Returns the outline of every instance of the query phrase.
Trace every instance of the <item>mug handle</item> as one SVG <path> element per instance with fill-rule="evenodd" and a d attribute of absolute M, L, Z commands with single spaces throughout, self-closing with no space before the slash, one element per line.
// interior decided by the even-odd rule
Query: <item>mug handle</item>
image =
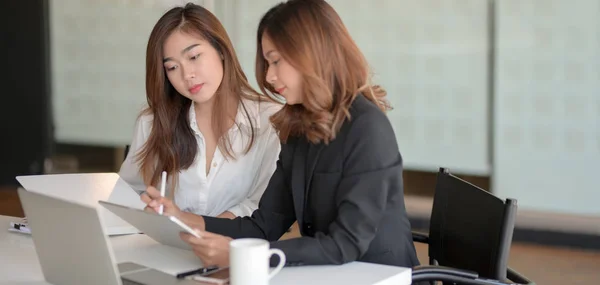
<path fill-rule="evenodd" d="M 269 256 L 270 257 L 274 254 L 278 255 L 280 259 L 278 264 L 275 269 L 272 270 L 269 274 L 268 279 L 270 279 L 278 273 L 284 266 L 286 262 L 286 258 L 284 252 L 279 249 L 270 249 L 269 252 L 270 253 Z"/>

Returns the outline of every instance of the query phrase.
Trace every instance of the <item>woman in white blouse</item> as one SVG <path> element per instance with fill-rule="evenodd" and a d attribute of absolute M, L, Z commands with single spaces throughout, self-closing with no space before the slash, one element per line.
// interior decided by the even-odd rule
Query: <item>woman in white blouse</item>
<path fill-rule="evenodd" d="M 146 51 L 146 89 L 148 106 L 137 120 L 133 140 L 128 154 L 120 169 L 120 176 L 137 191 L 143 192 L 147 186 L 160 184 L 160 173 L 165 170 L 168 175 L 168 195 L 183 212 L 227 218 L 250 215 L 258 207 L 258 203 L 274 170 L 280 147 L 278 136 L 268 118 L 282 106 L 258 94 L 248 83 L 238 61 L 230 40 L 224 28 L 214 15 L 198 5 L 189 4 L 184 7 L 173 8 L 160 18 L 151 33 Z"/>

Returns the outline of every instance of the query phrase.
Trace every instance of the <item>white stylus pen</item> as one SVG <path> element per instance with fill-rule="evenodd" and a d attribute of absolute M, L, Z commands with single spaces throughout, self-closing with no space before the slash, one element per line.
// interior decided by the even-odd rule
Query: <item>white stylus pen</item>
<path fill-rule="evenodd" d="M 162 174 L 160 191 L 161 197 L 163 197 L 165 196 L 166 186 L 167 175 L 166 171 L 163 171 Z M 161 204 L 159 208 L 159 214 L 161 215 L 163 214 L 164 206 Z"/>

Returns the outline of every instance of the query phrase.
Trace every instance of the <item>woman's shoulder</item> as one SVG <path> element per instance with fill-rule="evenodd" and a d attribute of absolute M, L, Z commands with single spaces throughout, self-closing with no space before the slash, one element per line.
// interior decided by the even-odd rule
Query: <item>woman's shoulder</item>
<path fill-rule="evenodd" d="M 154 117 L 152 113 L 148 111 L 144 111 L 136 117 L 134 131 L 137 135 L 141 135 L 145 138 L 147 138 L 152 129 L 153 121 L 153 117 Z"/>
<path fill-rule="evenodd" d="M 350 108 L 349 107 L 349 111 L 351 118 L 350 123 L 356 119 L 371 121 L 378 123 L 389 123 L 389 119 L 384 111 L 383 111 L 374 103 L 361 94 L 357 95 Z"/>
<path fill-rule="evenodd" d="M 244 98 L 243 101 L 244 105 L 246 105 L 249 110 L 254 111 L 255 119 L 258 120 L 260 126 L 270 126 L 270 117 L 282 109 L 284 105 L 281 103 L 276 102 L 268 98 L 262 98 Z"/>
<path fill-rule="evenodd" d="M 153 113 L 149 112 L 143 112 L 138 118 L 138 122 L 143 123 L 152 123 L 153 119 Z"/>
<path fill-rule="evenodd" d="M 345 149 L 348 153 L 352 152 L 356 154 L 360 153 L 361 159 L 364 159 L 364 164 L 374 167 L 395 165 L 400 158 L 399 153 L 399 149 L 394 129 L 386 113 L 376 104 L 362 95 L 358 95 L 352 104 L 350 110 L 351 119 L 342 127 L 343 131 Z"/>
<path fill-rule="evenodd" d="M 367 140 L 370 144 L 374 144 L 380 147 L 396 145 L 396 142 L 394 129 L 386 113 L 380 109 L 377 105 L 362 95 L 358 95 L 352 104 L 349 110 L 350 114 L 350 119 L 346 121 L 342 127 L 341 133 L 346 137 L 346 143 L 354 144 L 359 141 Z"/>
<path fill-rule="evenodd" d="M 259 106 L 259 113 L 261 117 L 266 117 L 267 119 L 279 111 L 283 108 L 284 104 L 278 102 L 272 101 L 269 100 L 271 99 L 263 99 L 262 101 L 258 102 Z"/>
<path fill-rule="evenodd" d="M 147 129 L 151 127 L 153 122 L 153 117 L 154 119 L 153 113 L 152 113 L 148 111 L 143 111 L 136 119 L 136 125 L 144 129 Z"/>

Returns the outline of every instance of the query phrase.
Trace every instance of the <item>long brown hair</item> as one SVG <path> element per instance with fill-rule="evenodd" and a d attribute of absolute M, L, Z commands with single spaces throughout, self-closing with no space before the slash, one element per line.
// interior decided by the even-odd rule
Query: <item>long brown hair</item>
<path fill-rule="evenodd" d="M 303 101 L 302 105 L 287 105 L 280 111 L 271 117 L 271 121 L 279 132 L 281 141 L 286 141 L 289 136 L 306 136 L 308 140 L 314 143 L 328 143 L 335 138 L 344 120 L 350 119 L 349 107 L 360 92 L 384 112 L 391 108 L 385 97 L 386 91 L 378 86 L 370 85 L 370 71 L 367 61 L 350 35 L 336 11 L 323 0 L 292 0 L 279 4 L 270 9 L 261 19 L 257 34 L 256 75 L 259 87 L 264 92 L 276 93 L 273 87 L 265 80 L 268 64 L 264 57 L 261 43 L 263 35 L 268 36 L 284 59 L 302 74 Z"/>
<path fill-rule="evenodd" d="M 173 188 L 177 184 L 179 171 L 188 168 L 193 164 L 198 148 L 194 134 L 191 128 L 188 114 L 192 101 L 178 93 L 168 80 L 163 65 L 163 43 L 175 30 L 199 36 L 211 44 L 223 57 L 223 79 L 215 95 L 212 122 L 214 131 L 219 139 L 218 148 L 226 157 L 235 159 L 230 137 L 227 132 L 230 122 L 235 119 L 230 112 L 218 110 L 227 110 L 231 106 L 240 106 L 251 125 L 248 144 L 246 145 L 245 154 L 250 150 L 255 140 L 254 123 L 242 101 L 242 97 L 257 101 L 262 97 L 250 86 L 237 58 L 235 51 L 225 29 L 219 21 L 211 12 L 200 6 L 190 3 L 182 7 L 177 7 L 168 11 L 158 20 L 149 37 L 146 54 L 146 90 L 148 107 L 141 114 L 153 114 L 152 129 L 148 139 L 137 158 L 142 176 L 146 185 L 156 185 L 163 169 L 173 178 L 171 185 Z"/>

